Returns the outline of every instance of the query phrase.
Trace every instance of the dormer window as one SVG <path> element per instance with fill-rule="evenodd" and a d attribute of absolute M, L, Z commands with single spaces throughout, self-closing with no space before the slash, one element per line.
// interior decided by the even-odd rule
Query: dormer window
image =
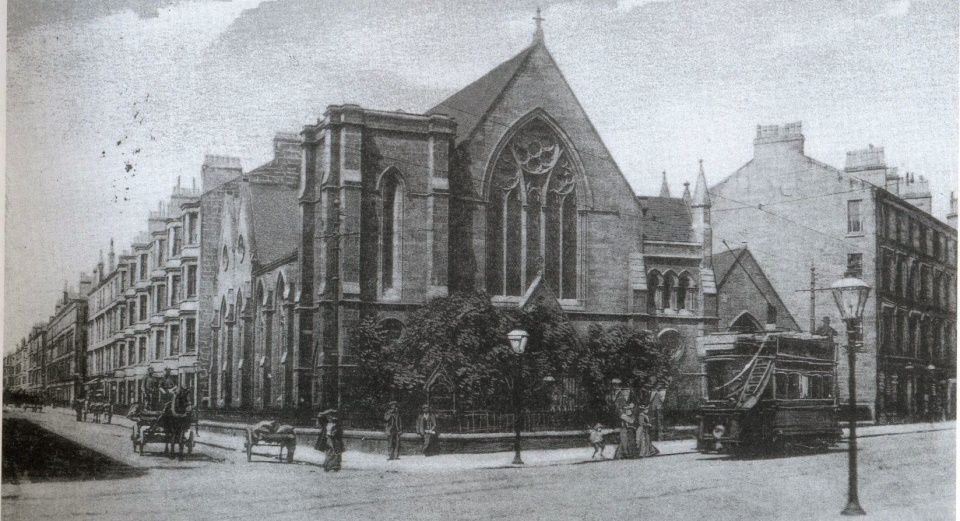
<path fill-rule="evenodd" d="M 229 265 L 228 249 L 225 244 L 222 249 L 221 256 L 221 260 L 220 258 L 222 268 L 225 272 L 228 269 Z"/>

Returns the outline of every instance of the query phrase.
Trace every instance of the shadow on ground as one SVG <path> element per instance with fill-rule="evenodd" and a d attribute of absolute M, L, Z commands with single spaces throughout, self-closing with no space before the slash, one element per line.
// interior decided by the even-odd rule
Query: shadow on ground
<path fill-rule="evenodd" d="M 91 480 L 95 479 L 118 479 L 141 476 L 147 472 L 143 469 L 137 469 L 45 430 L 25 420 L 3 418 L 2 423 L 3 432 L 2 447 L 2 483 Z"/>

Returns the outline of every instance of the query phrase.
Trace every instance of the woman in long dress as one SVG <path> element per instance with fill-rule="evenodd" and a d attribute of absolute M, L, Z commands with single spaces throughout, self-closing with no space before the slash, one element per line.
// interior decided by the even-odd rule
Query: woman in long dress
<path fill-rule="evenodd" d="M 323 466 L 325 472 L 336 471 L 341 470 L 343 446 L 342 431 L 335 411 L 330 410 L 322 412 L 318 416 L 318 426 L 320 429 L 320 434 L 317 440 L 314 449 L 325 452 L 325 458 Z"/>
<path fill-rule="evenodd" d="M 637 421 L 634 415 L 634 408 L 633 404 L 629 404 L 622 409 L 620 418 L 621 422 L 620 435 L 620 439 L 614 457 L 616 459 L 631 459 L 637 457 L 637 446 L 636 442 L 637 432 Z"/>
<path fill-rule="evenodd" d="M 646 407 L 641 407 L 637 416 L 638 428 L 636 432 L 637 439 L 636 441 L 638 456 L 642 458 L 658 455 L 660 451 L 652 444 L 650 434 L 653 426 L 648 416 Z"/>

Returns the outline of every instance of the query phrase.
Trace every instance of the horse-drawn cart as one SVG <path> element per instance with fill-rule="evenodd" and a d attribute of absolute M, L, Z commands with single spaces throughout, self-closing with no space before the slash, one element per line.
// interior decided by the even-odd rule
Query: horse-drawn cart
<path fill-rule="evenodd" d="M 252 461 L 253 451 L 253 447 L 257 445 L 279 447 L 278 461 L 283 461 L 283 448 L 287 449 L 286 463 L 292 463 L 297 442 L 292 428 L 286 428 L 282 427 L 279 432 L 270 432 L 271 428 L 264 428 L 265 422 L 255 427 L 247 427 L 245 434 L 244 449 L 246 453 L 248 462 Z"/>
<path fill-rule="evenodd" d="M 135 423 L 132 429 L 131 436 L 133 450 L 142 456 L 147 443 L 164 443 L 166 451 L 166 444 L 170 443 L 169 434 L 160 421 L 161 412 L 142 410 L 138 415 L 130 417 Z M 196 441 L 197 434 L 196 417 L 194 412 L 191 425 L 184 435 L 183 444 L 188 454 L 192 454 Z"/>
<path fill-rule="evenodd" d="M 146 409 L 142 404 L 134 404 L 128 412 L 127 417 L 134 422 L 131 434 L 133 449 L 143 455 L 147 443 L 164 443 L 164 453 L 169 453 L 171 458 L 176 456 L 175 449 L 179 444 L 179 455 L 182 460 L 184 448 L 191 455 L 198 436 L 198 412 L 189 402 L 190 389 L 178 387 L 168 392 L 170 397 L 159 411 Z"/>

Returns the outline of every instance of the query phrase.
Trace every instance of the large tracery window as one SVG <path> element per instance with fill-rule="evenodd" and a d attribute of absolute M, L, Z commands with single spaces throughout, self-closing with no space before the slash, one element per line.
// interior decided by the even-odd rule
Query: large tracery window
<path fill-rule="evenodd" d="M 494 295 L 520 296 L 540 273 L 559 299 L 577 299 L 578 253 L 577 197 L 574 178 L 575 167 L 570 154 L 554 131 L 545 122 L 535 119 L 524 126 L 502 149 L 494 164 L 494 170 L 488 198 L 486 279 L 487 291 Z"/>

